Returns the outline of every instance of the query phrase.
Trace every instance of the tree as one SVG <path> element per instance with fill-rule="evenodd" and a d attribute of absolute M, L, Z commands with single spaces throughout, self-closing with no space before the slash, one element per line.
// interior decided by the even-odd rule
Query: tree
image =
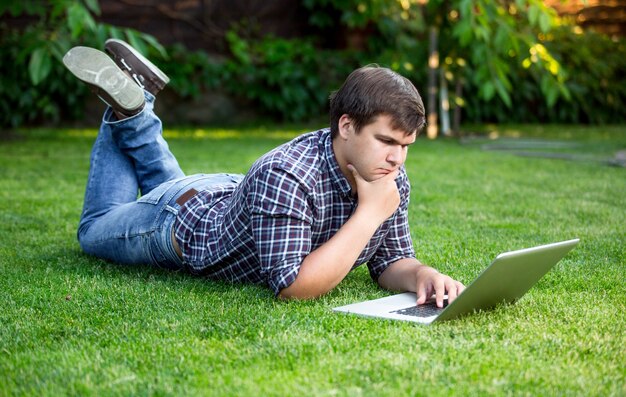
<path fill-rule="evenodd" d="M 554 105 L 560 97 L 568 99 L 570 95 L 566 85 L 567 73 L 541 42 L 554 27 L 562 23 L 555 11 L 539 0 L 368 0 L 305 0 L 305 4 L 311 13 L 310 20 L 312 24 L 322 27 L 333 22 L 321 17 L 329 14 L 329 7 L 339 14 L 337 21 L 351 28 L 375 27 L 375 33 L 370 36 L 370 53 L 378 54 L 378 62 L 387 62 L 390 67 L 417 80 L 423 79 L 423 74 L 415 66 L 416 60 L 425 59 L 423 43 L 431 43 L 428 59 L 430 70 L 428 93 L 431 125 L 428 135 L 432 138 L 437 136 L 437 116 L 432 114 L 438 107 L 432 102 L 436 92 L 441 100 L 442 85 L 446 93 L 448 83 L 455 88 L 451 101 L 457 108 L 463 106 L 463 98 L 456 95 L 463 91 L 463 85 L 468 85 L 476 90 L 476 94 L 487 102 L 497 95 L 506 106 L 511 107 L 511 93 L 516 89 L 515 80 L 517 67 L 533 69 L 539 77 L 540 91 L 545 95 L 549 106 Z"/>

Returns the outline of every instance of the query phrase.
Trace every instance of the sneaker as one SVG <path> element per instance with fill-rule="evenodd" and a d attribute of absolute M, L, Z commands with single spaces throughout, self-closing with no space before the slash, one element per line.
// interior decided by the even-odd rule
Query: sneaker
<path fill-rule="evenodd" d="M 79 79 L 84 82 L 107 104 L 116 112 L 127 116 L 131 116 L 140 112 L 143 108 L 145 102 L 143 90 L 108 57 L 104 52 L 88 47 L 74 47 L 67 52 L 63 58 L 64 65 Z"/>
<path fill-rule="evenodd" d="M 139 86 L 154 95 L 161 91 L 170 80 L 168 76 L 135 49 L 127 43 L 121 40 L 115 39 L 108 39 L 105 43 L 105 50 L 122 70 L 128 73 Z"/>

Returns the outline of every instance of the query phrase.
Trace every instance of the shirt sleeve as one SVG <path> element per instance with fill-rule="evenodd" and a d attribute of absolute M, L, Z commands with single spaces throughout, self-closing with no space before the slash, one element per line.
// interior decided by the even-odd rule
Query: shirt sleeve
<path fill-rule="evenodd" d="M 259 174 L 249 192 L 248 200 L 251 216 L 253 236 L 261 267 L 261 273 L 270 287 L 276 295 L 295 281 L 302 262 L 311 250 L 311 211 L 307 201 L 307 195 L 302 186 L 294 176 L 285 171 L 278 169 L 268 169 Z"/>
<path fill-rule="evenodd" d="M 410 193 L 410 185 L 405 172 L 403 172 L 398 181 L 401 198 L 401 203 L 398 209 L 392 218 L 388 220 L 389 224 L 388 231 L 382 243 L 367 264 L 371 278 L 376 282 L 382 273 L 393 263 L 401 259 L 416 257 L 410 232 L 408 217 L 408 212 Z"/>

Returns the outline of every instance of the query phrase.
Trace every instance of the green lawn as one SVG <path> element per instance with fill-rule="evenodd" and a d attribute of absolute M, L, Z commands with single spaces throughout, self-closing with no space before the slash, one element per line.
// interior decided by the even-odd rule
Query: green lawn
<path fill-rule="evenodd" d="M 280 302 L 264 287 L 224 284 L 146 267 L 132 268 L 108 263 L 82 255 L 75 238 L 94 130 L 31 130 L 0 144 L 0 395 L 231 395 L 274 396 L 535 395 L 626 396 L 626 170 L 596 161 L 571 161 L 517 156 L 508 151 L 484 151 L 479 144 L 460 145 L 456 140 L 419 141 L 410 150 L 407 167 L 412 184 L 411 227 L 419 259 L 464 282 L 469 283 L 499 252 L 578 237 L 582 242 L 515 305 L 433 326 L 362 318 L 333 313 L 331 307 L 389 294 L 373 285 L 364 266 L 353 272 L 331 293 L 316 301 Z M 274 128 L 254 130 L 167 130 L 170 145 L 186 173 L 226 171 L 244 173 L 257 156 L 303 130 L 284 131 Z M 626 147 L 626 127 L 508 127 L 478 126 L 474 131 L 501 137 L 548 137 L 576 144 L 558 150 L 578 154 L 593 153 L 593 159 L 607 158 Z"/>

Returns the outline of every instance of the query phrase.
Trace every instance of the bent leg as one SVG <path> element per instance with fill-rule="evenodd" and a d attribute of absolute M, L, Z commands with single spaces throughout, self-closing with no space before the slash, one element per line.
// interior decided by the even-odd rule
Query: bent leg
<path fill-rule="evenodd" d="M 83 210 L 77 235 L 80 241 L 93 222 L 116 208 L 136 201 L 139 189 L 144 196 L 163 183 L 183 177 L 184 174 L 162 136 L 161 122 L 153 111 L 154 97 L 146 92 L 146 103 L 143 110 L 135 116 L 118 121 L 111 108 L 106 109 L 100 130 L 92 150 Z"/>
<path fill-rule="evenodd" d="M 110 107 L 105 113 L 102 125 L 109 128 L 114 141 L 120 151 L 132 160 L 135 170 L 136 178 L 142 195 L 146 194 L 162 183 L 185 176 L 171 150 L 162 135 L 162 125 L 160 120 L 153 111 L 155 97 L 146 91 L 146 99 L 143 111 L 136 116 L 121 121 L 117 121 L 113 116 Z"/>

